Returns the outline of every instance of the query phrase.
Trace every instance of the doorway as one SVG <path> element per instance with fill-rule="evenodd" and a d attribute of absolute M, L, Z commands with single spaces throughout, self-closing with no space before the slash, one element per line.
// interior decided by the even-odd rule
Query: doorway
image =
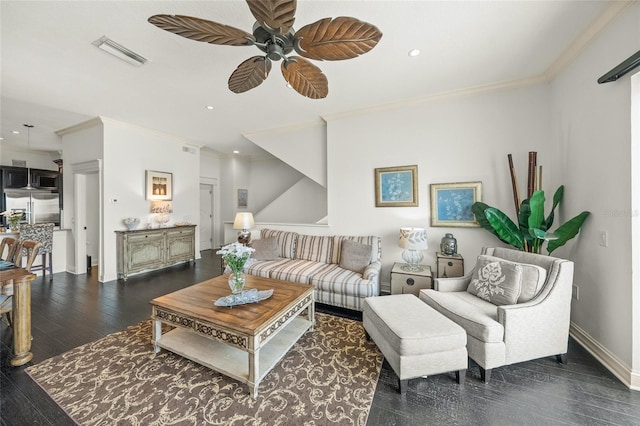
<path fill-rule="evenodd" d="M 82 163 L 72 164 L 74 188 L 73 195 L 73 210 L 72 229 L 75 243 L 74 252 L 75 256 L 74 269 L 75 274 L 86 274 L 90 266 L 98 265 L 98 280 L 102 280 L 103 276 L 102 223 L 101 210 L 101 164 L 99 160 Z M 91 264 L 87 263 L 91 255 Z"/>
<path fill-rule="evenodd" d="M 200 251 L 212 249 L 213 243 L 213 185 L 209 184 L 200 183 Z"/>
<path fill-rule="evenodd" d="M 199 227 L 200 251 L 213 249 L 219 247 L 220 241 L 218 237 L 220 227 L 217 220 L 219 216 L 218 199 L 218 184 L 217 179 L 209 178 L 200 178 L 200 204 Z"/>

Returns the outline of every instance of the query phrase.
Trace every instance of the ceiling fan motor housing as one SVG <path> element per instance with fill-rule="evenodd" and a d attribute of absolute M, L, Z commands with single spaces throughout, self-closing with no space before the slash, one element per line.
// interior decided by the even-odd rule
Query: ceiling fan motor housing
<path fill-rule="evenodd" d="M 261 50 L 266 53 L 268 58 L 275 61 L 282 59 L 286 59 L 286 55 L 290 53 L 293 49 L 295 32 L 292 27 L 289 32 L 283 35 L 276 35 L 269 32 L 257 22 L 253 25 L 253 34 L 256 40 L 255 45 Z"/>

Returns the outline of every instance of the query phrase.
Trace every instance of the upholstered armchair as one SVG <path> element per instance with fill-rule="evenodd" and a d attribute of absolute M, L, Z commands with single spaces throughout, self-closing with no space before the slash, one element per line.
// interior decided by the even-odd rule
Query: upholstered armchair
<path fill-rule="evenodd" d="M 488 383 L 492 368 L 547 356 L 556 356 L 558 362 L 566 363 L 574 263 L 571 261 L 504 248 L 492 248 L 484 247 L 474 268 L 469 274 L 458 278 L 435 278 L 434 289 L 422 290 L 419 295 L 423 301 L 464 328 L 467 333 L 467 348 L 469 356 L 480 366 L 481 380 Z"/>

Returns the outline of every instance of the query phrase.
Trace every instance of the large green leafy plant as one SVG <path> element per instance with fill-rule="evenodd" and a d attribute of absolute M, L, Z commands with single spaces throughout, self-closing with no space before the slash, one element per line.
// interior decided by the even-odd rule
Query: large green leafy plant
<path fill-rule="evenodd" d="M 518 224 L 514 223 L 508 216 L 498 209 L 481 202 L 477 202 L 472 205 L 472 210 L 479 224 L 502 241 L 520 250 L 536 253 L 540 253 L 543 243 L 547 241 L 546 248 L 549 254 L 576 236 L 590 212 L 584 211 L 561 225 L 554 231 L 550 233 L 555 217 L 555 210 L 562 200 L 564 192 L 564 186 L 560 186 L 554 194 L 552 208 L 550 214 L 545 217 L 544 207 L 545 201 L 544 191 L 540 190 L 534 192 L 530 198 L 522 201 L 518 214 Z"/>

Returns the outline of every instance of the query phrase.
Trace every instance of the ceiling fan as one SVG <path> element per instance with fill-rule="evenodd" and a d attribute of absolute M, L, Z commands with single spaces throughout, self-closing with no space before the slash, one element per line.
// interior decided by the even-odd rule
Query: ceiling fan
<path fill-rule="evenodd" d="M 228 82 L 229 89 L 235 93 L 243 93 L 260 85 L 267 77 L 271 69 L 272 61 L 282 60 L 281 68 L 284 78 L 292 88 L 302 95 L 314 99 L 326 98 L 328 91 L 327 78 L 320 69 L 305 58 L 320 60 L 342 60 L 354 58 L 373 49 L 382 37 L 382 33 L 375 26 L 352 17 L 324 18 L 303 27 L 297 31 L 293 30 L 297 0 L 246 0 L 250 10 L 257 22 L 253 25 L 252 34 L 230 26 L 190 16 L 161 14 L 152 16 L 148 19 L 150 23 L 162 29 L 192 40 L 221 45 L 258 47 L 265 54 L 252 57 L 241 63 L 231 75 Z M 295 50 L 300 56 L 289 56 Z"/>

